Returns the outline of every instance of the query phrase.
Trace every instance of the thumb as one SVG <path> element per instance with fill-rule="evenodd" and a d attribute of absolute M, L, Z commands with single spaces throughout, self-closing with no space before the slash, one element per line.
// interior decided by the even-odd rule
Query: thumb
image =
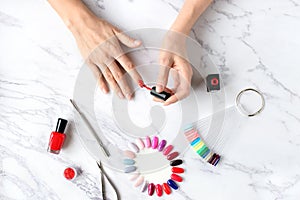
<path fill-rule="evenodd" d="M 123 32 L 117 29 L 115 30 L 114 31 L 116 36 L 120 42 L 128 47 L 133 48 L 135 48 L 141 45 L 142 43 L 141 41 L 133 38 L 127 35 Z"/>
<path fill-rule="evenodd" d="M 159 63 L 160 63 L 160 67 L 157 81 L 156 86 L 156 92 L 160 93 L 160 92 L 164 91 L 165 88 L 167 84 L 168 80 L 169 72 L 171 68 L 170 67 L 172 63 L 171 62 L 171 58 L 168 54 L 164 54 L 162 55 L 161 55 Z"/>

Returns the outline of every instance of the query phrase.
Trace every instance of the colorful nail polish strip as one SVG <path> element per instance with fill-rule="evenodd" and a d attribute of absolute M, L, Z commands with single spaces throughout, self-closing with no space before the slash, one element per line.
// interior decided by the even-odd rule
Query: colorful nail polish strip
<path fill-rule="evenodd" d="M 184 173 L 184 169 L 179 167 L 174 167 L 183 164 L 183 160 L 179 159 L 173 160 L 179 156 L 179 152 L 171 152 L 174 148 L 171 144 L 166 147 L 167 141 L 162 139 L 160 142 L 157 136 L 155 136 L 151 139 L 148 135 L 143 141 L 141 138 L 136 139 L 135 143 L 128 142 L 128 146 L 131 150 L 127 150 L 123 151 L 124 158 L 123 163 L 125 166 L 124 173 L 131 173 L 130 181 L 135 181 L 134 187 L 140 187 L 140 191 L 143 192 L 148 191 L 148 195 L 151 196 L 156 192 L 157 196 L 161 197 L 164 193 L 168 195 L 172 193 L 172 189 L 176 190 L 179 188 L 176 182 L 182 182 L 183 178 L 176 174 L 180 174 Z M 158 152 L 162 152 L 170 162 L 171 169 L 172 173 L 167 183 L 159 184 L 150 183 L 146 180 L 144 178 L 137 170 L 137 167 L 133 165 L 136 163 L 134 159 L 136 156 L 135 152 L 138 153 L 145 148 L 157 149 Z M 210 163 L 214 164 L 218 163 L 218 157 L 206 149 L 204 144 L 200 143 L 201 139 L 200 138 L 193 142 L 193 147 L 199 150 L 199 154 L 207 155 L 211 156 Z M 190 131 L 189 130 L 189 135 L 193 138 L 195 137 L 195 133 Z"/>
<path fill-rule="evenodd" d="M 153 183 L 150 183 L 148 186 L 148 195 L 151 196 L 154 194 L 155 186 Z"/>
<path fill-rule="evenodd" d="M 172 160 L 176 158 L 177 156 L 178 158 L 179 153 L 178 152 L 174 152 L 170 154 L 167 156 L 167 157 L 168 160 Z"/>
<path fill-rule="evenodd" d="M 161 141 L 158 146 L 158 150 L 159 152 L 163 151 L 163 150 L 166 145 L 166 140 L 161 140 Z"/>
<path fill-rule="evenodd" d="M 142 150 L 145 148 L 145 145 L 142 139 L 141 138 L 137 138 L 136 141 L 136 143 L 139 149 Z"/>
<path fill-rule="evenodd" d="M 171 194 L 171 189 L 167 183 L 163 183 L 162 188 L 163 186 L 163 190 L 167 195 Z"/>
<path fill-rule="evenodd" d="M 170 162 L 170 166 L 177 166 L 182 164 L 184 162 L 180 159 L 176 159 L 178 160 L 173 160 Z"/>
<path fill-rule="evenodd" d="M 158 146 L 158 141 L 159 143 L 158 137 L 154 136 L 152 140 L 152 149 L 156 149 Z"/>
<path fill-rule="evenodd" d="M 165 156 L 169 154 L 173 149 L 173 145 L 168 145 L 163 151 L 163 155 L 165 155 Z"/>
<path fill-rule="evenodd" d="M 158 197 L 161 197 L 163 193 L 162 186 L 159 184 L 157 184 L 156 187 L 156 192 Z"/>
<path fill-rule="evenodd" d="M 174 167 L 170 170 L 174 173 L 184 173 L 184 169 L 179 167 Z"/>
<path fill-rule="evenodd" d="M 221 158 L 220 155 L 216 154 L 217 153 L 212 152 L 212 150 L 208 148 L 204 142 L 200 137 L 199 133 L 198 132 L 192 125 L 188 125 L 184 130 L 184 133 L 186 138 L 189 142 L 194 151 L 207 162 L 211 164 L 212 165 L 216 166 L 219 162 Z"/>
<path fill-rule="evenodd" d="M 171 177 L 171 179 L 178 182 L 182 182 L 183 181 L 182 177 L 176 174 L 172 174 Z"/>
<path fill-rule="evenodd" d="M 175 183 L 176 182 L 171 179 L 170 178 L 167 182 L 169 186 L 175 190 L 177 190 L 179 188 L 177 184 Z"/>

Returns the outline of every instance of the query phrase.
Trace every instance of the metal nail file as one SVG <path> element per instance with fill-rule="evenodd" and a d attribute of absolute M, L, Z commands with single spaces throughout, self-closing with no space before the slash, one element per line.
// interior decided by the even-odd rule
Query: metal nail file
<path fill-rule="evenodd" d="M 80 110 L 76 104 L 71 98 L 70 101 L 75 109 L 79 114 L 79 115 L 88 128 L 89 130 L 93 135 L 106 157 L 110 157 L 110 153 L 109 152 L 105 147 L 103 144 L 103 143 L 97 134 L 92 126 L 84 115 Z"/>

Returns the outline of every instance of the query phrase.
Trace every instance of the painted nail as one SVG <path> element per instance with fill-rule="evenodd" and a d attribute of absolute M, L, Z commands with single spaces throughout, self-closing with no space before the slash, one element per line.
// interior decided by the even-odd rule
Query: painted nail
<path fill-rule="evenodd" d="M 169 186 L 175 190 L 179 189 L 178 188 L 178 185 L 175 183 L 176 182 L 171 179 L 170 178 L 167 182 Z"/>
<path fill-rule="evenodd" d="M 136 171 L 137 168 L 134 166 L 129 166 L 124 169 L 124 173 L 130 173 Z"/>
<path fill-rule="evenodd" d="M 159 144 L 158 146 L 158 150 L 159 152 L 163 151 L 163 150 L 166 145 L 166 140 L 162 140 Z"/>
<path fill-rule="evenodd" d="M 212 163 L 215 167 L 217 165 L 220 160 L 220 156 L 218 154 L 216 158 L 216 160 Z"/>
<path fill-rule="evenodd" d="M 180 154 L 178 152 L 174 152 L 170 154 L 167 156 L 168 161 L 169 160 L 172 160 L 178 156 Z"/>
<path fill-rule="evenodd" d="M 173 145 L 170 145 L 166 147 L 163 151 L 163 155 L 168 155 L 173 149 Z"/>
<path fill-rule="evenodd" d="M 155 186 L 153 183 L 150 183 L 148 186 L 148 195 L 151 196 L 154 194 Z"/>
<path fill-rule="evenodd" d="M 158 140 L 159 142 L 158 137 L 154 136 L 152 140 L 152 149 L 156 149 L 158 145 Z"/>
<path fill-rule="evenodd" d="M 126 165 L 134 165 L 135 163 L 135 161 L 131 159 L 123 159 L 123 164 Z"/>
<path fill-rule="evenodd" d="M 182 177 L 176 174 L 172 174 L 171 177 L 171 179 L 178 182 L 182 182 L 183 181 Z"/>
<path fill-rule="evenodd" d="M 140 176 L 137 180 L 134 186 L 135 187 L 139 187 L 144 181 L 144 177 L 142 176 Z"/>
<path fill-rule="evenodd" d="M 184 168 L 174 167 L 170 170 L 174 173 L 184 173 L 184 169 L 182 169 Z"/>
<path fill-rule="evenodd" d="M 145 145 L 142 139 L 141 138 L 137 138 L 136 141 L 136 143 L 140 150 L 143 150 L 145 147 Z"/>
<path fill-rule="evenodd" d="M 136 157 L 136 154 L 133 152 L 129 150 L 125 150 L 124 152 L 123 150 L 123 155 L 128 158 L 133 159 Z"/>
<path fill-rule="evenodd" d="M 137 145 L 133 143 L 129 142 L 128 145 L 129 148 L 136 153 L 140 152 L 139 151 L 139 149 Z"/>
<path fill-rule="evenodd" d="M 141 189 L 141 191 L 142 193 L 146 191 L 148 187 L 148 181 L 145 181 L 142 186 Z"/>
<path fill-rule="evenodd" d="M 170 166 L 177 166 L 182 164 L 184 162 L 180 159 L 176 159 L 178 160 L 174 160 L 170 162 Z"/>
<path fill-rule="evenodd" d="M 145 140 L 146 142 L 146 147 L 149 148 L 151 147 L 151 140 L 149 136 L 147 136 Z"/>
<path fill-rule="evenodd" d="M 161 197 L 163 193 L 162 186 L 159 184 L 157 184 L 156 187 L 156 192 L 158 197 Z"/>
<path fill-rule="evenodd" d="M 171 190 L 172 191 L 168 184 L 167 183 L 163 183 L 162 187 L 163 187 L 164 192 L 168 195 L 171 194 Z"/>

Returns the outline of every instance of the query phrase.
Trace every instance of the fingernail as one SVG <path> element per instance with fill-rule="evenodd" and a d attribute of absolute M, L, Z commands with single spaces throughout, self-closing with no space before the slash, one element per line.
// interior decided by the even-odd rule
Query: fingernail
<path fill-rule="evenodd" d="M 163 87 L 161 85 L 157 85 L 156 88 L 156 92 L 160 93 L 161 92 L 163 91 Z"/>
<path fill-rule="evenodd" d="M 118 94 L 119 98 L 124 99 L 125 98 L 122 92 L 118 92 Z"/>
<path fill-rule="evenodd" d="M 139 40 L 135 40 L 134 43 L 135 46 L 139 46 L 141 43 L 141 41 Z"/>
<path fill-rule="evenodd" d="M 130 94 L 126 94 L 126 98 L 129 100 L 133 99 L 132 98 L 132 95 Z"/>
<path fill-rule="evenodd" d="M 105 94 L 109 93 L 108 92 L 105 88 L 102 88 L 102 92 Z"/>

